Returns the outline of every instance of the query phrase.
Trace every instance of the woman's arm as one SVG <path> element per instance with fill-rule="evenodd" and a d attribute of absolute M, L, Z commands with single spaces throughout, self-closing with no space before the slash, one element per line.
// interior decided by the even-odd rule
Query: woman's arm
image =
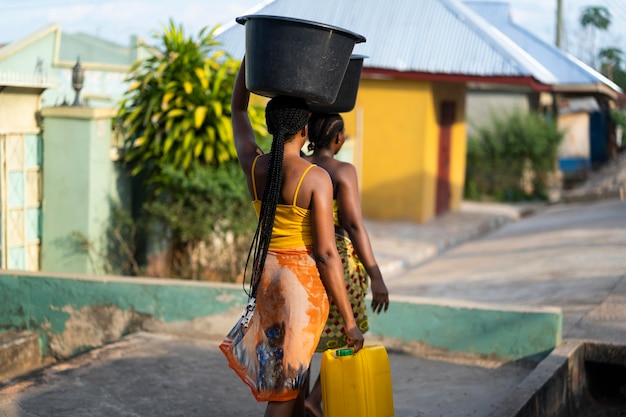
<path fill-rule="evenodd" d="M 339 215 L 342 227 L 347 233 L 354 246 L 357 255 L 363 264 L 370 278 L 372 295 L 371 309 L 378 314 L 382 311 L 387 311 L 389 304 L 389 295 L 380 270 L 375 259 L 370 240 L 362 218 L 356 170 L 352 164 L 342 163 L 340 167 L 335 171 L 334 176 L 337 187 L 337 198 L 339 209 Z"/>
<path fill-rule="evenodd" d="M 233 132 L 236 150 L 241 167 L 246 175 L 250 175 L 252 163 L 255 157 L 262 152 L 256 142 L 253 130 L 250 121 L 248 113 L 248 108 L 250 93 L 247 89 L 245 83 L 245 57 L 244 57 L 235 80 L 231 102 L 232 122 Z"/>
<path fill-rule="evenodd" d="M 364 340 L 361 331 L 358 329 L 346 291 L 342 265 L 337 249 L 334 234 L 334 226 L 332 212 L 333 187 L 330 177 L 324 169 L 315 167 L 306 176 L 316 180 L 311 202 L 314 244 L 313 249 L 314 255 L 322 281 L 337 306 L 345 324 L 346 335 L 348 336 L 348 345 L 354 347 L 356 353 L 363 345 Z"/>

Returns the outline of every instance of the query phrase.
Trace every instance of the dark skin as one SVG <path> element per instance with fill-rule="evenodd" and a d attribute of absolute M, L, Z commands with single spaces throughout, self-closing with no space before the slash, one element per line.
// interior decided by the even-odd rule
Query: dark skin
<path fill-rule="evenodd" d="M 297 206 L 310 210 L 312 218 L 313 240 L 312 252 L 322 281 L 329 296 L 334 299 L 345 322 L 348 336 L 348 344 L 357 351 L 362 348 L 364 341 L 363 335 L 356 325 L 344 284 L 343 271 L 340 258 L 335 244 L 332 205 L 333 188 L 331 178 L 323 168 L 313 167 L 304 178 L 296 202 Z M 251 198 L 254 196 L 251 175 L 253 162 L 256 156 L 263 153 L 256 142 L 247 111 L 250 94 L 245 85 L 245 57 L 235 81 L 232 99 L 232 120 L 235 145 L 240 165 L 245 175 Z M 307 126 L 285 141 L 283 164 L 283 181 L 279 204 L 291 204 L 300 177 L 311 164 L 300 156 L 300 150 L 308 138 Z M 302 388 L 297 399 L 283 402 L 268 402 L 264 417 L 305 417 L 304 400 L 307 391 Z M 257 185 L 257 195 L 262 195 L 269 161 L 269 155 L 261 155 L 255 168 L 255 181 Z"/>
<path fill-rule="evenodd" d="M 337 134 L 325 148 L 316 148 L 312 156 L 306 156 L 307 160 L 323 168 L 329 172 L 334 186 L 334 197 L 337 201 L 341 226 L 337 232 L 348 236 L 352 242 L 356 252 L 370 278 L 372 297 L 371 307 L 373 312 L 377 314 L 388 309 L 389 303 L 389 295 L 380 270 L 375 259 L 368 234 L 365 228 L 361 211 L 356 168 L 352 164 L 336 160 L 335 156 L 341 149 L 345 141 L 345 132 L 343 131 Z M 305 402 L 306 411 L 314 417 L 322 417 L 321 400 L 322 402 L 321 381 L 319 375 L 311 391 Z"/>

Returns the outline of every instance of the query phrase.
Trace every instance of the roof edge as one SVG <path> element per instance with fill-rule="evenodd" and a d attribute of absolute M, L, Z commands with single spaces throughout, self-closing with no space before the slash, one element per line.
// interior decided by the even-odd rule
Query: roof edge
<path fill-rule="evenodd" d="M 260 3 L 247 10 L 244 15 L 254 14 L 275 1 L 276 0 L 265 0 Z M 218 28 L 215 33 L 215 37 L 219 35 L 225 31 L 239 24 L 233 19 L 233 20 Z"/>
<path fill-rule="evenodd" d="M 400 79 L 421 80 L 435 82 L 443 82 L 462 83 L 475 82 L 493 84 L 504 84 L 526 86 L 537 92 L 552 91 L 553 85 L 543 83 L 530 76 L 519 77 L 509 76 L 485 76 L 461 74 L 438 73 L 418 72 L 407 72 L 378 68 L 367 67 L 362 69 L 362 77 L 374 79 L 391 79 L 395 78 Z"/>
<path fill-rule="evenodd" d="M 609 88 L 613 90 L 617 93 L 623 93 L 621 87 L 605 76 L 601 72 L 594 69 L 573 55 L 568 52 L 563 52 L 567 57 L 581 67 L 585 71 L 591 75 L 597 78 Z"/>
<path fill-rule="evenodd" d="M 0 49 L 0 62 L 14 54 L 33 43 L 56 31 L 56 36 L 60 37 L 61 28 L 60 24 L 50 24 L 28 35 L 1 48 Z"/>
<path fill-rule="evenodd" d="M 560 85 L 554 86 L 554 91 L 561 93 L 589 93 L 602 94 L 608 96 L 610 99 L 617 100 L 622 93 L 614 90 L 605 84 L 599 83 L 594 84 L 578 84 Z"/>

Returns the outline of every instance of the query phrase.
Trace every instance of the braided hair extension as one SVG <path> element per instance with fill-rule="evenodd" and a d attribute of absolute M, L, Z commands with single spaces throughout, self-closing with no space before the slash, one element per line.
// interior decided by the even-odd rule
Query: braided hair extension
<path fill-rule="evenodd" d="M 266 107 L 266 122 L 269 133 L 273 135 L 268 167 L 262 199 L 262 203 L 257 227 L 249 251 L 244 272 L 244 292 L 245 290 L 245 278 L 251 256 L 253 258 L 249 291 L 245 291 L 249 296 L 256 297 L 256 291 L 266 259 L 271 238 L 276 210 L 282 188 L 284 145 L 286 141 L 306 126 L 309 120 L 309 109 L 304 99 L 287 96 L 277 96 L 270 100 Z"/>
<path fill-rule="evenodd" d="M 309 141 L 308 150 L 313 152 L 316 148 L 320 149 L 326 147 L 330 144 L 337 134 L 341 132 L 344 128 L 343 118 L 339 114 L 333 113 L 331 114 L 315 113 L 311 116 L 309 123 Z"/>

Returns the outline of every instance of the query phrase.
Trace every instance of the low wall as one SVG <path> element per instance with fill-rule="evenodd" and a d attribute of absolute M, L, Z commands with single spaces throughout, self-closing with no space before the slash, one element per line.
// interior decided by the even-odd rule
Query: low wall
<path fill-rule="evenodd" d="M 69 275 L 5 272 L 0 275 L 0 330 L 31 330 L 39 334 L 43 354 L 64 358 L 119 339 L 126 334 L 139 329 L 158 332 L 167 332 L 198 337 L 223 337 L 234 323 L 247 299 L 240 285 L 201 283 L 177 280 L 113 277 L 93 277 L 78 275 Z"/>
<path fill-rule="evenodd" d="M 562 313 L 561 308 L 488 304 L 463 301 L 391 295 L 390 300 L 391 304 L 387 313 L 376 315 L 370 314 L 370 330 L 374 334 L 398 340 L 402 343 L 414 342 L 414 348 L 426 350 L 431 353 L 452 354 L 462 354 L 487 358 L 499 361 L 506 361 L 522 359 L 541 360 L 562 342 Z"/>
<path fill-rule="evenodd" d="M 31 330 L 39 335 L 43 355 L 65 358 L 101 345 L 115 341 L 130 332 L 141 330 L 204 338 L 223 338 L 237 320 L 247 299 L 240 284 L 222 284 L 161 279 L 115 277 L 98 277 L 5 271 L 0 274 L 0 332 L 10 330 Z M 392 296 L 389 312 L 378 315 L 370 314 L 370 333 L 403 343 L 418 343 L 423 347 L 458 354 L 469 354 L 505 360 L 512 360 L 546 354 L 561 342 L 562 313 L 557 309 L 532 309 L 498 308 L 490 305 L 463 303 L 443 300 Z"/>

